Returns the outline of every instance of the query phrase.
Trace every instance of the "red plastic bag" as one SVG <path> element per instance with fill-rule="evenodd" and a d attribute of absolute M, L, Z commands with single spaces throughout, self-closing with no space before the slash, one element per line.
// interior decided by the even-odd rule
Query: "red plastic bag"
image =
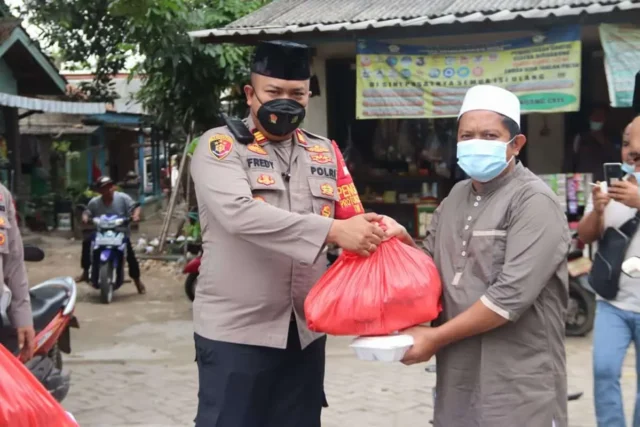
<path fill-rule="evenodd" d="M 442 290 L 440 276 L 432 259 L 422 251 L 404 244 L 397 239 L 393 238 L 382 243 L 374 253 L 368 258 L 344 251 L 332 266 L 320 279 L 311 290 L 305 301 L 305 313 L 308 326 L 311 330 L 336 335 L 357 335 L 361 336 L 386 335 L 419 324 L 434 320 L 441 311 L 440 299 Z"/>
<path fill-rule="evenodd" d="M 61 406 L 18 359 L 9 352 L 5 347 L 0 344 L 0 427 L 79 427 L 70 418 Z"/>

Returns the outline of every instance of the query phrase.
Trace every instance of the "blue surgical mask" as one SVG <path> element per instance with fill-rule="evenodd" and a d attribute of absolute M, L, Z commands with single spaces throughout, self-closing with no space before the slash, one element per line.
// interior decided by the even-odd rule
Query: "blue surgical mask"
<path fill-rule="evenodd" d="M 591 121 L 589 122 L 590 126 L 590 129 L 593 131 L 598 131 L 602 130 L 604 124 L 601 122 Z"/>
<path fill-rule="evenodd" d="M 474 180 L 483 183 L 490 181 L 500 175 L 507 167 L 513 157 L 508 161 L 506 160 L 507 150 L 507 146 L 512 140 L 507 142 L 503 141 L 474 139 L 472 140 L 462 141 L 457 144 L 457 154 L 458 164 L 466 174 Z"/>
<path fill-rule="evenodd" d="M 621 168 L 624 173 L 628 175 L 633 175 L 640 184 L 640 172 L 636 172 L 635 169 L 635 164 L 631 164 L 623 163 L 622 164 Z"/>

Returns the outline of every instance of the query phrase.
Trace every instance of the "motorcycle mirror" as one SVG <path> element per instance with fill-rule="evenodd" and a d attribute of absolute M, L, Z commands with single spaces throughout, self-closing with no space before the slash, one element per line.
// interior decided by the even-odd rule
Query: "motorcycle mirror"
<path fill-rule="evenodd" d="M 44 251 L 38 247 L 32 245 L 24 244 L 24 260 L 30 262 L 38 262 L 43 260 L 45 256 Z"/>
<path fill-rule="evenodd" d="M 635 278 L 640 278 L 640 257 L 632 257 L 625 260 L 622 265 L 622 272 L 630 277 Z"/>

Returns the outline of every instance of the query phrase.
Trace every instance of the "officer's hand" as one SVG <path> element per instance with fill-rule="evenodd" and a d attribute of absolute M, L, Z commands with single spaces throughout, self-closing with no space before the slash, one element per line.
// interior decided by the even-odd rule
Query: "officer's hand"
<path fill-rule="evenodd" d="M 382 216 L 373 213 L 361 214 L 346 220 L 334 220 L 327 239 L 328 243 L 335 243 L 343 249 L 366 257 L 375 251 L 385 236 L 385 233 L 379 225 L 378 222 L 382 220 Z"/>
<path fill-rule="evenodd" d="M 23 363 L 29 361 L 33 356 L 35 348 L 35 331 L 32 325 L 31 327 L 21 327 L 17 328 L 18 345 L 20 352 L 20 359 Z"/>

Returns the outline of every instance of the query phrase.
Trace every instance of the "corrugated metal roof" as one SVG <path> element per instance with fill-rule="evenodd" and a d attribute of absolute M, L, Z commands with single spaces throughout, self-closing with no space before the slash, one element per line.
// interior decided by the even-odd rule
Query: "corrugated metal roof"
<path fill-rule="evenodd" d="M 364 30 L 369 28 L 402 27 L 490 21 L 508 21 L 516 18 L 535 19 L 555 16 L 559 17 L 585 14 L 598 14 L 621 10 L 640 9 L 640 0 L 610 1 L 582 0 L 387 0 L 276 0 L 266 6 L 222 28 L 195 31 L 189 34 L 196 38 L 269 34 L 274 35 L 296 33 Z"/>

